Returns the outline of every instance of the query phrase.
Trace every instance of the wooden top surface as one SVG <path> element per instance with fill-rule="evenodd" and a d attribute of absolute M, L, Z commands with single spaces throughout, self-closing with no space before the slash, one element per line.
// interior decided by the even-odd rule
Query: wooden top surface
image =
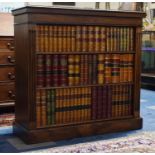
<path fill-rule="evenodd" d="M 8 13 L 0 13 L 0 36 L 14 36 L 14 25 L 13 27 L 14 22 L 12 14 Z"/>
<path fill-rule="evenodd" d="M 143 12 L 135 11 L 114 11 L 116 10 L 111 11 L 99 9 L 85 9 L 74 7 L 57 7 L 53 6 L 49 7 L 37 6 L 38 7 L 31 6 L 27 6 L 25 7 L 19 8 L 12 11 L 14 16 L 21 14 L 28 13 L 33 13 L 38 14 L 36 13 L 49 14 L 58 14 L 75 15 L 93 16 L 101 16 L 124 17 L 128 17 L 141 18 L 146 16 L 147 15 Z"/>

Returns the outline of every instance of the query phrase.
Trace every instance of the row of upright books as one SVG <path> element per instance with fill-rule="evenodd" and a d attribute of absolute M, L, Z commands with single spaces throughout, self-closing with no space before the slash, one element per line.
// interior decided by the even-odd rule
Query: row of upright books
<path fill-rule="evenodd" d="M 67 26 L 55 25 L 37 25 L 35 30 L 36 36 L 35 46 L 36 48 L 36 52 L 67 52 L 113 52 L 117 51 L 122 52 L 132 52 L 134 51 L 133 38 L 133 33 L 134 29 L 131 27 L 115 27 L 93 26 L 71 26 L 65 25 Z"/>
<path fill-rule="evenodd" d="M 57 89 L 37 89 L 36 94 L 36 122 L 37 127 L 45 127 L 51 125 L 74 123 L 87 121 L 99 119 L 106 119 L 117 118 L 125 116 L 132 116 L 132 105 L 133 99 L 132 84 L 124 84 L 122 85 L 114 85 L 102 86 L 96 87 L 98 86 L 88 87 L 69 88 Z"/>
<path fill-rule="evenodd" d="M 130 82 L 134 81 L 133 80 L 134 54 L 89 54 L 91 55 L 86 54 L 78 55 L 76 54 L 72 55 L 68 55 L 38 54 L 37 57 L 37 86 L 40 87 L 64 86 L 85 85 L 102 84 L 109 83 Z"/>

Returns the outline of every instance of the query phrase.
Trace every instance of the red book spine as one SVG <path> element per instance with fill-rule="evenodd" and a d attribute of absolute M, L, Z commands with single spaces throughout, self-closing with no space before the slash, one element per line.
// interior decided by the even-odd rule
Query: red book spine
<path fill-rule="evenodd" d="M 46 78 L 45 79 L 46 85 L 45 83 L 46 87 L 50 87 L 51 85 L 51 55 L 47 54 L 46 56 L 45 54 L 45 67 L 46 65 L 45 71 L 46 69 L 45 74 Z"/>
<path fill-rule="evenodd" d="M 101 119 L 102 117 L 102 87 L 98 87 L 97 90 L 97 119 Z"/>
<path fill-rule="evenodd" d="M 96 87 L 92 87 L 92 100 L 91 104 L 92 102 L 91 107 L 91 115 L 93 120 L 97 119 L 97 91 Z"/>
<path fill-rule="evenodd" d="M 44 55 L 39 55 L 41 54 L 37 55 L 37 86 L 40 87 L 44 87 L 45 85 L 45 79 L 44 72 L 45 68 L 44 63 Z"/>
<path fill-rule="evenodd" d="M 60 74 L 59 72 L 60 78 L 60 85 L 62 86 L 66 86 L 67 84 L 67 55 L 60 55 Z"/>
<path fill-rule="evenodd" d="M 113 86 L 110 85 L 106 86 L 107 96 L 107 117 L 110 118 L 112 117 L 112 87 Z"/>
<path fill-rule="evenodd" d="M 53 55 L 52 59 L 53 57 L 52 66 L 52 74 L 53 80 L 52 78 L 53 84 L 53 86 L 58 86 L 59 82 L 59 75 L 58 71 L 59 67 L 58 69 L 59 64 L 58 61 L 59 60 L 58 55 Z"/>
<path fill-rule="evenodd" d="M 106 89 L 106 86 L 103 86 L 102 90 L 102 94 L 101 95 L 102 99 L 101 99 L 103 103 L 102 104 L 102 118 L 107 118 L 108 116 L 107 117 L 108 108 L 107 110 L 108 104 L 108 94 L 107 96 L 108 93 Z"/>

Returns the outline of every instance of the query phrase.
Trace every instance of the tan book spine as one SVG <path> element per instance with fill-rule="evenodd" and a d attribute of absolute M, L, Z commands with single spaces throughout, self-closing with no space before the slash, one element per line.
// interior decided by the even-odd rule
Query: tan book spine
<path fill-rule="evenodd" d="M 74 60 L 75 56 L 73 55 L 69 55 L 68 58 L 68 82 L 69 86 L 71 86 L 75 84 L 74 79 L 76 78 L 72 75 L 75 74 L 75 69 Z"/>
<path fill-rule="evenodd" d="M 53 26 L 53 50 L 54 52 L 58 52 L 58 31 L 57 26 Z"/>
<path fill-rule="evenodd" d="M 88 50 L 87 45 L 87 38 L 88 40 L 87 35 L 88 37 L 87 32 L 87 27 L 86 26 L 82 26 L 82 42 L 81 40 L 82 48 L 82 52 L 87 52 L 87 48 Z"/>
<path fill-rule="evenodd" d="M 117 42 L 117 29 L 118 28 L 114 27 L 114 36 L 113 34 L 114 38 L 114 51 L 117 51 L 117 45 L 118 47 Z"/>
<path fill-rule="evenodd" d="M 81 26 L 76 26 L 76 52 L 82 52 L 82 30 Z"/>
<path fill-rule="evenodd" d="M 69 107 L 70 105 L 69 94 L 70 96 L 70 88 L 66 88 L 68 89 L 64 89 L 64 95 L 65 93 L 64 97 L 65 95 L 64 99 L 65 97 L 64 103 L 65 101 L 65 107 Z M 66 116 L 67 120 L 65 121 L 70 122 L 71 122 L 71 116 L 70 111 L 66 111 Z"/>
<path fill-rule="evenodd" d="M 90 52 L 94 52 L 94 26 L 88 26 L 88 51 Z"/>
<path fill-rule="evenodd" d="M 62 48 L 63 52 L 67 52 L 67 26 L 62 26 L 62 39 L 63 37 L 62 44 Z"/>
<path fill-rule="evenodd" d="M 67 52 L 71 52 L 71 26 L 67 26 L 67 31 L 66 35 L 67 43 Z"/>
<path fill-rule="evenodd" d="M 100 52 L 105 52 L 106 46 L 106 32 L 105 27 L 100 27 Z"/>
<path fill-rule="evenodd" d="M 74 78 L 74 83 L 75 85 L 79 85 L 80 81 L 80 55 L 76 55 L 74 56 L 75 62 L 74 60 L 75 63 L 74 68 L 74 72 L 76 76 Z"/>
<path fill-rule="evenodd" d="M 57 52 L 62 52 L 63 48 L 62 49 L 63 39 L 63 32 L 62 34 L 63 30 L 63 27 L 61 26 L 57 26 L 57 42 L 58 40 L 57 45 Z"/>
<path fill-rule="evenodd" d="M 103 54 L 99 54 L 98 57 L 98 84 L 104 84 L 104 55 Z"/>
<path fill-rule="evenodd" d="M 36 34 L 35 39 L 35 45 L 36 49 L 35 47 L 36 52 L 40 52 L 40 26 L 38 24 L 35 29 Z"/>
<path fill-rule="evenodd" d="M 106 47 L 107 45 L 106 50 L 108 52 L 110 52 L 110 46 L 111 46 L 110 42 L 111 44 L 110 39 L 110 27 L 107 27 L 106 30 Z"/>
<path fill-rule="evenodd" d="M 94 44 L 95 46 L 94 51 L 96 52 L 100 52 L 100 27 L 99 26 L 95 26 L 95 40 Z"/>
<path fill-rule="evenodd" d="M 40 52 L 45 52 L 44 45 L 44 26 L 40 25 L 39 28 L 40 26 Z"/>
<path fill-rule="evenodd" d="M 49 29 L 47 25 L 45 25 L 44 28 L 44 34 L 45 38 L 44 36 L 45 46 L 45 52 L 49 52 Z"/>
<path fill-rule="evenodd" d="M 119 34 L 120 30 L 118 26 L 116 29 L 116 51 L 119 51 L 120 49 L 120 32 Z"/>
<path fill-rule="evenodd" d="M 53 52 L 53 26 L 49 26 L 49 51 L 52 52 Z"/>
<path fill-rule="evenodd" d="M 71 26 L 71 51 L 74 52 L 76 51 L 76 27 L 75 26 Z"/>
<path fill-rule="evenodd" d="M 114 28 L 112 27 L 110 27 L 110 50 L 111 52 L 114 51 L 114 35 L 113 37 L 114 33 L 113 32 Z"/>

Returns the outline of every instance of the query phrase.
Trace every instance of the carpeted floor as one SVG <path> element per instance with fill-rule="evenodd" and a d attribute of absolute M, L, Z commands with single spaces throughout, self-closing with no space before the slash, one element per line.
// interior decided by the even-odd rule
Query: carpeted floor
<path fill-rule="evenodd" d="M 132 134 L 128 136 L 120 138 L 115 138 L 108 140 L 99 140 L 92 142 L 88 142 L 77 144 L 65 146 L 57 147 L 53 148 L 43 149 L 35 151 L 30 151 L 32 154 L 32 152 L 35 153 L 97 153 L 101 152 L 108 153 L 146 153 L 151 153 L 155 152 L 155 132 L 142 132 L 140 133 Z"/>
<path fill-rule="evenodd" d="M 87 137 L 71 139 L 72 140 L 67 140 L 55 142 L 43 143 L 31 145 L 27 145 L 25 144 L 20 140 L 12 134 L 12 128 L 11 126 L 5 127 L 0 127 L 0 153 L 5 152 L 42 152 L 40 153 L 49 152 L 114 152 L 112 153 L 119 152 L 144 152 L 142 153 L 151 152 L 155 152 L 155 119 L 154 121 L 155 115 L 155 91 L 151 91 L 143 89 L 141 91 L 141 116 L 143 119 L 143 128 L 139 130 L 116 133 Z"/>

